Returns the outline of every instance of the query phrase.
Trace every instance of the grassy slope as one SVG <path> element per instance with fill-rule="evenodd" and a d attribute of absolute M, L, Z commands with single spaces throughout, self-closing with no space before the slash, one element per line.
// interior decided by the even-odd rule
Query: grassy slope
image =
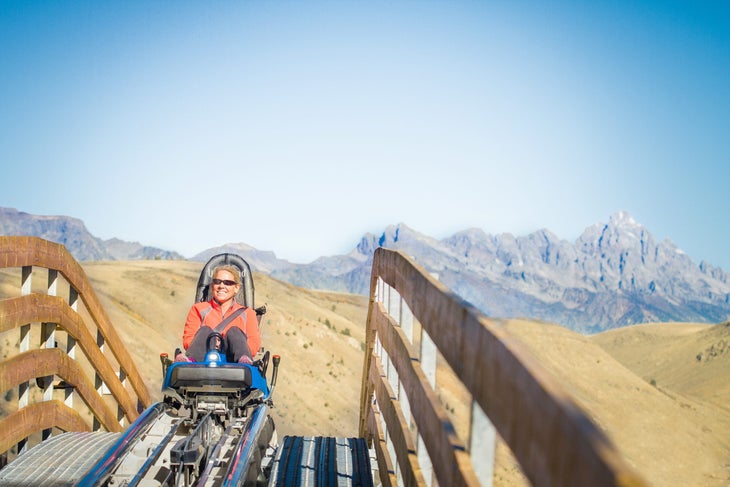
<path fill-rule="evenodd" d="M 590 337 L 577 334 L 559 326 L 515 320 L 506 323 L 507 329 L 521 340 L 532 354 L 551 372 L 599 427 L 604 430 L 626 458 L 629 464 L 657 486 L 727 486 L 730 475 L 727 465 L 730 460 L 730 412 L 714 404 L 701 395 L 685 395 L 661 385 L 655 386 L 618 360 L 601 347 L 609 333 Z M 649 339 L 640 355 L 653 357 L 655 361 L 673 361 L 665 353 L 669 343 L 653 344 Z M 643 328 L 631 327 L 623 330 L 624 337 L 629 340 Z M 699 336 L 678 336 L 679 341 L 690 342 L 697 346 Z M 710 381 L 722 382 L 722 377 L 713 377 Z M 620 346 L 612 350 L 618 354 Z"/>
<path fill-rule="evenodd" d="M 730 344 L 730 322 L 718 325 L 667 323 L 669 324 L 649 324 L 614 330 L 595 336 L 594 341 L 610 353 L 618 360 L 645 380 L 666 389 L 692 397 L 700 398 L 723 408 L 730 408 Z"/>
<path fill-rule="evenodd" d="M 267 312 L 262 322 L 264 348 L 282 356 L 273 414 L 280 434 L 357 436 L 360 380 L 363 361 L 362 347 L 367 302 L 365 297 L 303 290 L 255 273 L 255 305 L 267 304 Z M 161 370 L 159 354 L 164 351 L 172 355 L 176 346 L 180 346 L 184 319 L 194 297 L 194 290 L 202 264 L 187 262 L 149 261 L 87 263 L 83 266 L 104 307 L 133 356 L 155 399 L 160 398 Z"/>

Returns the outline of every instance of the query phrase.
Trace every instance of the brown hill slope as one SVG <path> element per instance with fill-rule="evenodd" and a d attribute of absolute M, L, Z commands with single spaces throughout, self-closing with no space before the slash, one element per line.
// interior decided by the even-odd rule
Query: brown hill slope
<path fill-rule="evenodd" d="M 648 324 L 614 330 L 597 335 L 592 339 L 623 364 L 645 380 L 660 387 L 695 398 L 708 401 L 722 408 L 730 408 L 730 322 L 718 325 L 664 323 L 666 324 Z"/>
<path fill-rule="evenodd" d="M 262 322 L 263 347 L 282 357 L 278 383 L 274 395 L 275 408 L 273 414 L 279 434 L 356 436 L 359 411 L 359 394 L 362 369 L 367 300 L 361 296 L 308 291 L 271 279 L 265 275 L 254 273 L 256 307 L 267 303 L 267 312 Z M 161 373 L 159 354 L 164 351 L 172 356 L 175 348 L 180 346 L 184 319 L 194 299 L 194 291 L 202 264 L 183 261 L 84 262 L 83 267 L 111 320 L 129 348 L 155 399 L 160 399 Z"/>
<path fill-rule="evenodd" d="M 655 486 L 727 486 L 730 478 L 730 412 L 698 396 L 690 397 L 669 390 L 659 385 L 655 387 L 618 361 L 597 344 L 606 338 L 583 336 L 556 325 L 515 320 L 504 323 L 508 331 L 518 337 L 541 363 L 550 370 L 598 426 L 606 432 L 632 466 L 644 475 Z M 658 358 L 661 354 L 661 349 L 652 348 L 648 341 L 644 353 Z M 623 331 L 628 341 L 640 327 L 632 327 Z"/>

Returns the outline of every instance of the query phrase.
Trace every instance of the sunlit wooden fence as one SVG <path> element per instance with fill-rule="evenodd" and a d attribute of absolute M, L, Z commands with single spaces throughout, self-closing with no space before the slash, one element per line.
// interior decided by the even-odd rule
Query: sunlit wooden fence
<path fill-rule="evenodd" d="M 58 431 L 121 431 L 151 403 L 149 393 L 131 358 L 105 313 L 83 270 L 62 245 L 33 237 L 0 237 L 0 346 L 0 388 L 3 414 L 0 418 L 0 461 L 4 461 L 28 448 L 34 441 L 42 441 Z"/>
<path fill-rule="evenodd" d="M 539 486 L 643 486 L 646 482 L 629 468 L 611 443 L 552 377 L 492 320 L 452 293 L 435 278 L 401 253 L 380 248 L 375 251 L 372 273 L 360 415 L 360 436 L 365 437 L 375 450 L 382 485 L 492 485 L 496 442 L 498 436 L 507 444 L 529 482 Z M 466 392 L 462 424 L 440 398 L 441 386 L 436 379 L 442 369 L 458 379 Z"/>

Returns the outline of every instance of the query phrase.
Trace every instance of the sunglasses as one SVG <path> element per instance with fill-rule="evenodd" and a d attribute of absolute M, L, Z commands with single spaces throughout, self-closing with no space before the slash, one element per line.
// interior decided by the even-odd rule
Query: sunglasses
<path fill-rule="evenodd" d="M 212 284 L 216 285 L 220 285 L 222 284 L 226 286 L 233 286 L 238 284 L 236 281 L 230 280 L 212 279 Z"/>

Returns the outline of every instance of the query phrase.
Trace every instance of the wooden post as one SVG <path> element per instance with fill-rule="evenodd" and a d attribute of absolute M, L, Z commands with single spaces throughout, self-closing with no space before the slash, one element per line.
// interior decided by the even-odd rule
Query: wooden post
<path fill-rule="evenodd" d="M 95 369 L 95 385 L 98 395 L 103 397 L 105 390 L 104 382 L 99 374 Z M 104 353 L 105 340 L 100 330 L 97 330 L 97 345 L 102 354 Z M 101 424 L 96 416 L 94 416 L 92 430 L 97 431 L 101 428 Z"/>
<path fill-rule="evenodd" d="M 117 418 L 121 426 L 125 426 L 125 417 L 124 410 L 119 403 L 117 406 Z M 125 389 L 127 388 L 127 378 L 124 369 L 120 367 L 119 372 L 119 377 L 120 381 Z"/>
<path fill-rule="evenodd" d="M 491 487 L 493 482 L 494 466 L 496 447 L 496 430 L 487 416 L 476 401 L 472 401 L 471 416 L 470 441 L 470 453 L 474 467 L 475 473 L 480 482 L 483 487 Z"/>
<path fill-rule="evenodd" d="M 78 311 L 78 301 L 79 295 L 76 289 L 69 284 L 69 293 L 68 302 L 71 309 L 76 312 Z M 76 339 L 69 333 L 67 333 L 67 339 L 66 350 L 70 359 L 74 360 L 76 357 Z M 75 389 L 71 387 L 66 387 L 64 390 L 64 404 L 70 408 L 73 409 Z"/>
<path fill-rule="evenodd" d="M 51 322 L 45 322 L 41 324 L 41 342 L 40 344 L 42 348 L 51 349 L 56 347 L 56 324 Z M 45 376 L 40 379 L 42 383 L 44 391 L 43 396 L 43 401 L 49 401 L 53 400 L 54 389 L 53 386 L 54 376 Z M 52 296 L 57 296 L 58 275 L 58 271 L 53 269 L 48 269 L 48 276 L 47 295 Z M 53 430 L 49 428 L 42 431 L 42 440 L 49 439 Z"/>
<path fill-rule="evenodd" d="M 32 290 L 32 266 L 23 266 L 21 272 L 21 296 L 25 296 L 31 294 Z M 20 326 L 19 351 L 21 353 L 30 350 L 30 339 L 31 323 Z M 26 408 L 29 404 L 29 382 L 25 382 L 18 385 L 18 409 Z M 18 444 L 17 448 L 18 454 L 25 451 L 27 447 L 27 438 L 21 440 Z"/>

